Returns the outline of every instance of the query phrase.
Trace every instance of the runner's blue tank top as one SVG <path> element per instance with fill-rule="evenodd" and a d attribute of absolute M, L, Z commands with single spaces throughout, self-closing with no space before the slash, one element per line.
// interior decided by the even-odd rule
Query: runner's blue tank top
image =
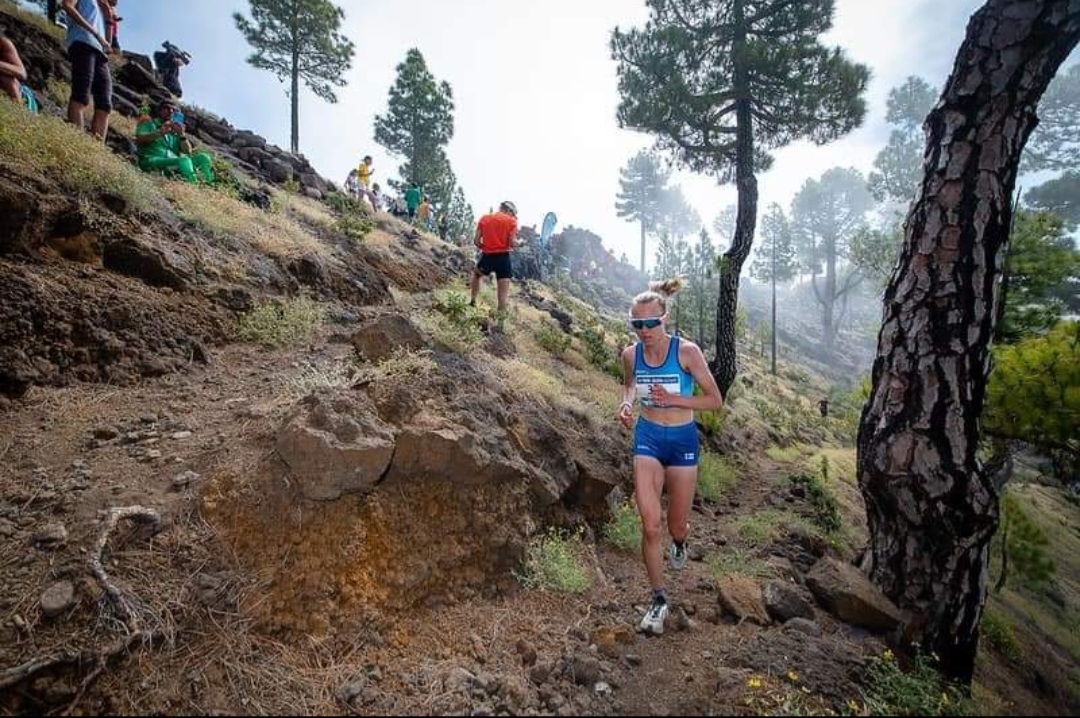
<path fill-rule="evenodd" d="M 647 364 L 644 357 L 644 346 L 640 342 L 636 345 L 634 366 L 635 396 L 643 406 L 653 407 L 650 395 L 650 385 L 661 384 L 671 395 L 692 396 L 694 383 L 693 376 L 680 366 L 679 357 L 680 338 L 672 336 L 670 341 L 668 353 L 663 364 L 654 367 Z"/>

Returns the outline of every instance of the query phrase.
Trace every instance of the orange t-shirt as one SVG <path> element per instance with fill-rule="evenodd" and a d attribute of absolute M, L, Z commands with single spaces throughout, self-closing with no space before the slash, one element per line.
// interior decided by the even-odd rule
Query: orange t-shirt
<path fill-rule="evenodd" d="M 509 253 L 512 248 L 512 241 L 516 237 L 518 229 L 516 218 L 509 214 L 501 212 L 484 215 L 480 220 L 477 227 L 481 237 L 481 251 L 485 254 L 496 254 Z"/>

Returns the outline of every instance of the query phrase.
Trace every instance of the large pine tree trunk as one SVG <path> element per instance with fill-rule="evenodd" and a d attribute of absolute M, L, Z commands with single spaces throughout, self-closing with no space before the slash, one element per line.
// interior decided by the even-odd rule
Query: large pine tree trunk
<path fill-rule="evenodd" d="M 711 370 L 723 395 L 727 395 L 737 373 L 736 336 L 735 328 L 740 275 L 742 266 L 750 252 L 756 227 L 758 191 L 753 162 L 754 147 L 746 39 L 743 23 L 743 4 L 737 0 L 733 5 L 735 32 L 732 51 L 733 69 L 733 86 L 736 98 L 736 169 L 737 209 L 736 224 L 731 247 L 724 254 L 719 266 L 719 289 L 716 318 L 716 350 Z"/>
<path fill-rule="evenodd" d="M 1022 149 L 1036 122 L 1035 107 L 1045 88 L 1080 37 L 1080 0 L 990 0 L 973 17 L 940 101 L 927 118 L 926 176 L 906 223 L 901 260 L 886 291 L 871 397 L 863 412 L 858 439 L 860 484 L 866 503 L 871 537 L 870 576 L 906 612 L 906 638 L 940 655 L 943 669 L 954 678 L 971 681 L 977 642 L 977 629 L 985 596 L 990 542 L 998 521 L 998 491 L 977 460 L 978 420 L 983 407 L 1011 209 L 1010 202 Z"/>

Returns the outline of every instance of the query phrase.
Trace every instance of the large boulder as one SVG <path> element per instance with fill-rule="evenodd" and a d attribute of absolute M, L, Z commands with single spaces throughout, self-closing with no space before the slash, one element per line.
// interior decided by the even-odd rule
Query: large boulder
<path fill-rule="evenodd" d="M 891 631 L 903 620 L 901 612 L 857 567 L 826 556 L 817 562 L 806 577 L 807 585 L 821 605 L 842 620 L 853 625 L 877 631 Z"/>
<path fill-rule="evenodd" d="M 366 396 L 334 395 L 323 393 L 309 396 L 287 418 L 277 435 L 276 448 L 278 455 L 288 467 L 291 478 L 307 498 L 318 500 L 333 500 L 346 493 L 367 494 L 384 475 L 394 453 L 394 430 L 377 416 Z"/>
<path fill-rule="evenodd" d="M 374 362 L 382 361 L 390 357 L 398 347 L 408 350 L 415 350 L 425 347 L 425 341 L 422 335 L 405 316 L 398 314 L 383 314 L 368 322 L 352 335 L 351 342 L 361 358 Z"/>

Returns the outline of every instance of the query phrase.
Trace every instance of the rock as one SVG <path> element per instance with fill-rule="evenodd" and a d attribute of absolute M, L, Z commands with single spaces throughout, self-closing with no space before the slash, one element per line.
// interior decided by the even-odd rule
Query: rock
<path fill-rule="evenodd" d="M 746 577 L 734 575 L 729 575 L 721 578 L 718 586 L 718 596 L 720 605 L 726 613 L 736 618 L 738 622 L 747 621 L 762 626 L 766 626 L 771 622 L 766 609 L 761 588 L 757 581 Z"/>
<path fill-rule="evenodd" d="M 597 695 L 601 697 L 609 697 L 613 692 L 610 684 L 606 682 L 600 681 L 594 685 L 594 690 Z"/>
<path fill-rule="evenodd" d="M 529 642 L 522 638 L 517 641 L 516 648 L 517 652 L 520 656 L 523 665 L 527 667 L 535 665 L 537 658 L 537 651 Z"/>
<path fill-rule="evenodd" d="M 842 620 L 853 625 L 877 631 L 890 631 L 903 620 L 899 609 L 856 567 L 826 556 L 817 562 L 806 577 L 807 585 L 821 605 Z"/>
<path fill-rule="evenodd" d="M 551 666 L 546 663 L 538 663 L 529 670 L 529 678 L 532 683 L 539 686 L 544 684 L 550 677 L 552 670 Z"/>
<path fill-rule="evenodd" d="M 587 686 L 591 686 L 597 682 L 600 676 L 601 668 L 599 660 L 594 657 L 576 655 L 570 663 L 570 671 L 572 680 L 578 685 Z"/>
<path fill-rule="evenodd" d="M 789 620 L 783 626 L 783 631 L 799 633 L 814 637 L 822 635 L 822 628 L 817 622 L 806 618 L 797 617 Z"/>
<path fill-rule="evenodd" d="M 442 678 L 444 689 L 451 692 L 460 692 L 464 691 L 472 684 L 476 677 L 473 673 L 464 668 L 459 666 L 455 666 L 448 671 Z"/>
<path fill-rule="evenodd" d="M 813 609 L 810 604 L 793 585 L 785 581 L 773 579 L 767 582 L 763 589 L 763 593 L 766 610 L 772 618 L 781 623 L 797 617 L 808 619 L 814 619 Z"/>
<path fill-rule="evenodd" d="M 40 528 L 33 536 L 33 542 L 41 548 L 53 548 L 66 542 L 68 535 L 68 531 L 63 523 L 49 523 Z"/>
<path fill-rule="evenodd" d="M 328 392 L 309 396 L 286 419 L 277 436 L 276 447 L 279 457 L 288 465 L 291 476 L 306 497 L 317 500 L 333 500 L 345 493 L 368 493 L 384 475 L 394 454 L 395 440 L 393 429 L 382 421 L 373 410 L 366 396 L 334 395 Z"/>
<path fill-rule="evenodd" d="M 667 619 L 665 622 L 666 627 L 679 632 L 692 630 L 692 622 L 683 606 L 678 603 L 672 606 Z"/>
<path fill-rule="evenodd" d="M 16 533 L 17 529 L 14 523 L 5 518 L 0 518 L 0 537 L 6 538 L 10 538 Z"/>
<path fill-rule="evenodd" d="M 424 338 L 406 316 L 395 314 L 388 314 L 379 317 L 369 322 L 354 333 L 350 340 L 359 356 L 367 361 L 378 362 L 390 357 L 396 348 L 401 347 L 407 350 L 422 349 L 425 345 Z"/>
<path fill-rule="evenodd" d="M 186 290 L 194 279 L 194 268 L 189 259 L 176 251 L 149 245 L 131 238 L 127 238 L 119 241 L 112 241 L 106 244 L 102 253 L 102 263 L 108 269 L 117 273 L 136 278 L 151 286 L 158 287 L 167 287 L 177 290 Z"/>
<path fill-rule="evenodd" d="M 108 441 L 116 438 L 120 434 L 116 428 L 109 426 L 101 426 L 94 429 L 92 433 L 94 438 L 103 441 Z"/>
<path fill-rule="evenodd" d="M 347 704 L 352 704 L 355 699 L 361 696 L 364 690 L 367 686 L 367 682 L 364 677 L 360 677 L 346 684 L 340 689 L 339 694 L 340 699 Z"/>
<path fill-rule="evenodd" d="M 65 613 L 76 604 L 74 585 L 69 581 L 63 580 L 50 585 L 43 593 L 40 599 L 40 605 L 42 613 L 46 618 L 53 618 Z"/>
<path fill-rule="evenodd" d="M 591 634 L 589 638 L 590 643 L 596 645 L 600 653 L 609 658 L 619 658 L 628 647 L 634 644 L 634 635 L 630 627 L 626 625 L 598 627 Z"/>
<path fill-rule="evenodd" d="M 640 666 L 642 663 L 642 659 L 639 655 L 635 654 L 627 654 L 625 657 L 627 664 L 631 666 Z"/>
<path fill-rule="evenodd" d="M 193 436 L 193 431 L 183 430 L 185 431 L 178 431 L 171 434 L 168 438 L 175 440 L 183 440 L 189 438 Z"/>

